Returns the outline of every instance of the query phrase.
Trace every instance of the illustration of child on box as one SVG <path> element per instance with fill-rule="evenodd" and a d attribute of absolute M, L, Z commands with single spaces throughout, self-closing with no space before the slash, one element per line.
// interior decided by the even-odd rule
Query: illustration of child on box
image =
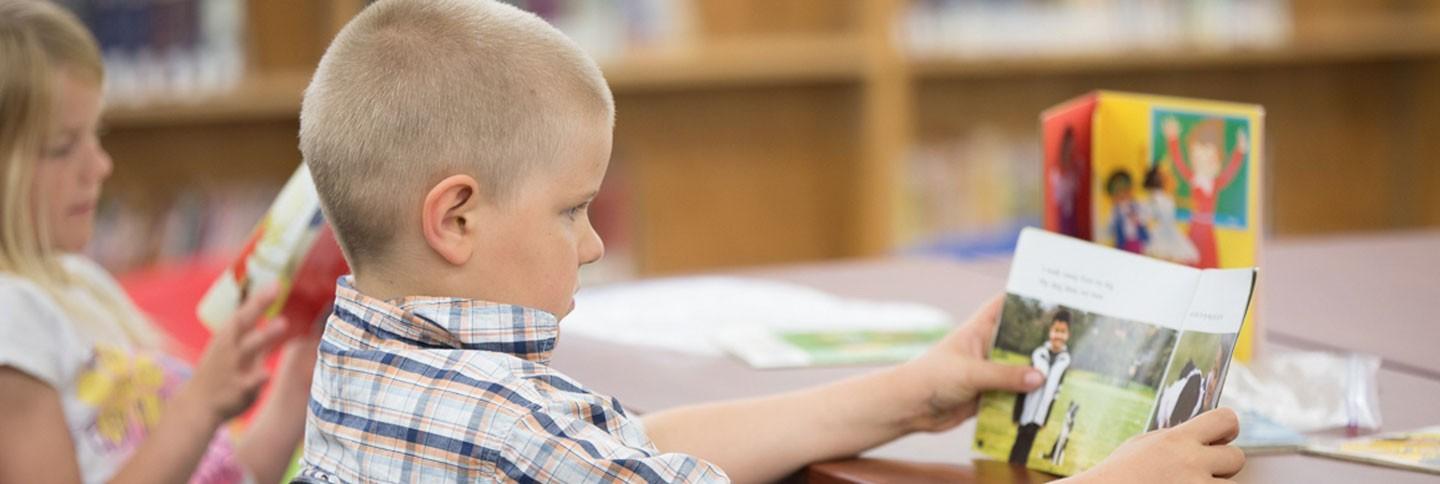
<path fill-rule="evenodd" d="M 1234 149 L 1228 156 L 1224 153 L 1225 135 L 1225 122 L 1218 118 L 1203 119 L 1194 125 L 1184 140 L 1180 138 L 1181 125 L 1173 116 L 1163 120 L 1162 129 L 1172 163 L 1177 171 L 1190 185 L 1191 213 L 1189 231 L 1189 238 L 1199 252 L 1199 261 L 1193 265 L 1199 268 L 1217 268 L 1219 260 L 1214 229 L 1218 196 L 1235 178 L 1241 167 L 1248 151 L 1249 139 L 1245 130 L 1237 132 Z M 1229 160 L 1222 168 L 1222 159 Z"/>
<path fill-rule="evenodd" d="M 1076 146 L 1077 142 L 1074 128 L 1068 125 L 1063 132 L 1059 150 L 1057 169 L 1049 173 L 1048 183 L 1056 201 L 1060 233 L 1078 237 L 1080 233 L 1078 215 L 1076 210 L 1077 198 L 1080 188 L 1080 170 L 1086 163 Z"/>
<path fill-rule="evenodd" d="M 1142 184 L 1148 196 L 1145 202 L 1145 219 L 1151 228 L 1150 232 L 1151 238 L 1144 251 L 1145 255 L 1174 262 L 1190 265 L 1196 264 L 1199 260 L 1199 253 L 1194 244 L 1181 232 L 1176 216 L 1176 203 L 1169 186 L 1173 182 L 1165 172 L 1165 165 L 1157 160 L 1147 172 Z"/>
<path fill-rule="evenodd" d="M 1116 248 L 1138 254 L 1143 254 L 1150 239 L 1149 229 L 1146 227 L 1141 207 L 1134 198 L 1134 183 L 1130 175 L 1125 170 L 1116 170 L 1107 179 L 1105 185 L 1107 193 L 1111 199 L 1112 209 L 1111 221 L 1109 225 L 1109 232 Z"/>

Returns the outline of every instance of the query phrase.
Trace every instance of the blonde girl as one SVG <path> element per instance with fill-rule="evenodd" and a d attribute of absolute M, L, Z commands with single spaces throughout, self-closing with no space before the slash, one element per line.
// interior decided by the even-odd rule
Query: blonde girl
<path fill-rule="evenodd" d="M 304 337 L 287 343 L 275 390 L 242 439 L 233 441 L 224 429 L 226 422 L 248 408 L 267 377 L 263 357 L 281 342 L 283 321 L 256 326 L 261 309 L 274 300 L 274 290 L 262 291 L 246 303 L 231 322 L 217 332 L 193 372 L 161 351 L 164 342 L 106 272 L 77 253 L 90 241 L 99 192 L 113 165 L 97 139 L 104 73 L 95 41 L 72 14 L 49 2 L 36 0 L 0 0 L 0 411 L 0 482 L 278 482 L 302 434 L 316 340 Z"/>

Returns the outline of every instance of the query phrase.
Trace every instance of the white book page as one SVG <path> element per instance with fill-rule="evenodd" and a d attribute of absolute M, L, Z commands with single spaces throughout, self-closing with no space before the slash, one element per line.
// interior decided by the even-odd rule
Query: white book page
<path fill-rule="evenodd" d="M 1206 270 L 1201 273 L 1200 280 L 1194 294 L 1194 298 L 1184 319 L 1184 329 L 1209 333 L 1236 333 L 1240 330 L 1249 304 L 1256 273 L 1254 269 L 1227 269 L 1223 270 Z"/>
<path fill-rule="evenodd" d="M 1191 307 L 1201 276 L 1200 270 L 1103 247 L 1068 237 L 1027 227 L 1021 232 L 1007 286 L 1007 292 L 1085 311 L 1179 330 L 1184 328 L 1186 309 Z"/>

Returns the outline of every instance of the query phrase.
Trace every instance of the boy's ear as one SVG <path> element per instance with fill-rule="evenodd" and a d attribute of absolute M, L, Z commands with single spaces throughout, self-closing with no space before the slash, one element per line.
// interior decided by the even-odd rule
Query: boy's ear
<path fill-rule="evenodd" d="M 466 175 L 453 175 L 439 182 L 427 193 L 422 206 L 422 233 L 429 247 L 445 260 L 455 265 L 462 265 L 468 262 L 473 252 L 481 199 L 478 184 L 473 177 Z"/>

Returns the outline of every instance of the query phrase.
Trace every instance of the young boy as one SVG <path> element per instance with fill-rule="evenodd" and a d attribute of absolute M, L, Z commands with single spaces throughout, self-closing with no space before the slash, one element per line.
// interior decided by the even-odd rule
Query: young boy
<path fill-rule="evenodd" d="M 579 266 L 599 260 L 604 248 L 586 216 L 609 162 L 614 111 L 612 97 L 596 65 L 565 37 L 535 16 L 489 0 L 385 0 L 369 7 L 343 29 L 326 53 L 304 98 L 299 142 L 331 224 L 354 273 L 338 285 L 335 307 L 322 340 L 307 424 L 302 480 L 326 482 L 496 481 L 559 482 L 775 480 L 813 461 L 847 456 L 915 431 L 949 430 L 974 414 L 978 392 L 991 389 L 1028 392 L 1044 380 L 1034 369 L 987 363 L 982 357 L 997 320 L 998 298 L 925 355 L 906 364 L 821 387 L 769 397 L 670 410 L 640 417 L 547 366 L 560 334 L 559 320 L 572 310 Z M 1244 458 L 1224 444 L 1237 431 L 1233 413 L 1219 413 L 1162 438 L 1137 439 L 1104 478 L 1149 480 L 1234 474 Z"/>
<path fill-rule="evenodd" d="M 1055 312 L 1048 327 L 1048 339 L 1032 352 L 1032 366 L 1044 376 L 1045 383 L 1030 392 L 1017 395 L 1014 411 L 1014 419 L 1018 426 L 1016 438 L 1009 459 L 1011 463 L 1022 465 L 1027 463 L 1036 435 L 1045 425 L 1071 361 L 1071 356 L 1067 345 L 1070 333 L 1071 319 L 1069 310 L 1062 308 Z"/>

